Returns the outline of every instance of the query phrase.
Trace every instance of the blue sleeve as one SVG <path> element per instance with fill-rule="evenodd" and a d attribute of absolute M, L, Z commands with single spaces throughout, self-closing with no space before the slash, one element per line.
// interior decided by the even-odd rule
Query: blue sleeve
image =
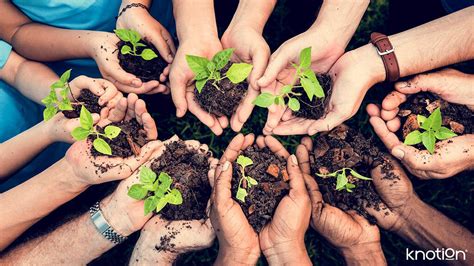
<path fill-rule="evenodd" d="M 9 44 L 1 40 L 0 41 L 0 70 L 5 65 L 11 52 L 12 48 Z"/>

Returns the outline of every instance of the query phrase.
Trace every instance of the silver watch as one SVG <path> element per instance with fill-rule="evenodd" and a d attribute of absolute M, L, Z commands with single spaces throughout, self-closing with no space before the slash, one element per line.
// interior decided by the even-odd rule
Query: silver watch
<path fill-rule="evenodd" d="M 123 242 L 128 238 L 126 237 L 121 235 L 115 231 L 114 230 L 107 221 L 104 217 L 100 209 L 100 207 L 99 202 L 96 202 L 89 210 L 91 218 L 92 221 L 99 233 L 103 235 L 106 239 L 114 243 L 115 244 L 119 244 Z"/>

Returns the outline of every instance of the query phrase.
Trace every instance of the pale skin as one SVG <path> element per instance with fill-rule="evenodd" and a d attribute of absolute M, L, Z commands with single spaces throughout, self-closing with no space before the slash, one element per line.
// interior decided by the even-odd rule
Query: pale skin
<path fill-rule="evenodd" d="M 0 25 L 2 25 L 0 32 L 0 38 L 11 44 L 17 52 L 26 57 L 34 60 L 43 61 L 54 61 L 81 58 L 91 58 L 95 60 L 103 77 L 112 82 L 116 87 L 125 92 L 145 93 L 153 91 L 156 92 L 161 92 L 166 90 L 165 86 L 161 84 L 166 80 L 167 70 L 161 76 L 159 81 L 151 81 L 144 83 L 134 75 L 126 72 L 120 67 L 118 59 L 118 52 L 116 44 L 120 40 L 112 33 L 95 31 L 79 30 L 71 30 L 59 28 L 33 22 L 19 10 L 9 1 L 0 1 L 0 9 L 5 10 L 5 15 L 0 18 Z M 161 46 L 156 48 L 166 55 L 165 60 L 171 62 L 168 55 L 170 48 L 165 49 Z M 119 22 L 124 25 L 131 26 L 124 22 Z M 162 26 L 161 31 L 166 31 Z"/>
<path fill-rule="evenodd" d="M 0 241 L 0 250 L 4 249 L 22 233 L 32 225 L 61 205 L 75 197 L 91 185 L 127 178 L 147 160 L 155 150 L 161 146 L 161 142 L 152 141 L 143 146 L 139 155 L 126 158 L 100 156 L 92 159 L 90 141 L 86 140 L 74 143 L 68 151 L 65 157 L 46 170 L 22 184 L 0 195 L 0 218 L 2 222 L 0 228 L 0 233 L 2 237 Z M 99 121 L 100 126 L 104 126 L 113 121 L 119 121 L 134 115 L 141 124 L 142 122 L 150 141 L 157 138 L 156 126 L 153 120 L 150 121 L 147 117 L 152 118 L 138 99 L 130 103 L 133 107 L 127 108 L 128 101 L 124 98 L 118 106 L 107 113 L 106 119 Z M 112 166 L 106 171 L 101 171 L 101 165 L 107 165 Z"/>
<path fill-rule="evenodd" d="M 408 81 L 404 82 L 399 82 L 395 84 L 395 91 L 387 95 L 380 108 L 377 105 L 371 104 L 367 106 L 367 111 L 370 116 L 370 122 L 373 127 L 375 132 L 385 144 L 393 156 L 400 160 L 411 173 L 422 179 L 436 179 L 449 178 L 460 172 L 467 170 L 474 169 L 474 134 L 466 134 L 446 140 L 437 142 L 434 155 L 425 150 L 419 150 L 414 147 L 403 144 L 403 140 L 400 140 L 395 133 L 400 129 L 401 125 L 400 119 L 397 115 L 399 111 L 399 107 L 410 95 L 425 91 L 430 92 L 451 103 L 465 105 L 472 110 L 474 110 L 474 75 L 465 74 L 461 72 L 451 69 L 447 69 L 437 72 L 419 75 Z"/>
<path fill-rule="evenodd" d="M 281 113 L 281 118 L 272 129 L 265 132 L 280 135 L 306 134 L 313 135 L 319 132 L 330 130 L 351 117 L 356 113 L 367 91 L 374 85 L 385 80 L 385 71 L 382 61 L 371 43 L 346 53 L 338 59 L 329 72 L 333 82 L 333 92 L 327 108 L 327 113 L 325 117 L 316 121 L 293 117 L 291 112 Z M 394 47 L 399 64 L 401 77 L 407 76 L 459 62 L 474 59 L 474 49 L 472 45 L 474 33 L 474 29 L 470 26 L 470 19 L 474 11 L 474 7 L 469 7 L 449 15 L 395 35 L 389 36 L 391 42 Z"/>
<path fill-rule="evenodd" d="M 270 223 L 265 226 L 259 234 L 255 232 L 248 222 L 238 203 L 232 199 L 231 190 L 232 169 L 231 164 L 237 158 L 241 151 L 254 143 L 255 137 L 251 134 L 246 136 L 239 134 L 232 140 L 221 159 L 217 170 L 211 212 L 211 220 L 219 240 L 219 253 L 215 265 L 255 265 L 262 251 L 270 265 L 311 265 L 304 243 L 304 235 L 309 225 L 310 212 L 309 205 L 309 197 L 304 185 L 303 176 L 299 167 L 297 159 L 294 155 L 290 155 L 282 145 L 274 137 L 259 137 L 256 141 L 259 148 L 267 147 L 277 155 L 287 158 L 290 190 L 289 195 L 285 196 L 279 204 Z"/>

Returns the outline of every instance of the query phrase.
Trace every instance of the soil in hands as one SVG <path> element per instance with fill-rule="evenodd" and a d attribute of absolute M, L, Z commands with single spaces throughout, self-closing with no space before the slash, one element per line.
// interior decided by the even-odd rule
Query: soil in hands
<path fill-rule="evenodd" d="M 163 60 L 159 54 L 158 50 L 151 44 L 144 40 L 140 41 L 148 46 L 146 47 L 137 47 L 137 54 L 141 54 L 142 50 L 148 48 L 153 50 L 159 56 L 149 61 L 143 59 L 139 56 L 135 56 L 130 54 L 126 54 L 124 55 L 120 53 L 121 47 L 127 43 L 121 41 L 117 43 L 118 49 L 118 57 L 120 65 L 126 72 L 133 74 L 143 81 L 143 82 L 147 82 L 153 80 L 160 80 L 160 76 L 161 74 L 168 64 L 167 62 Z"/>
<path fill-rule="evenodd" d="M 235 201 L 239 203 L 250 224 L 256 232 L 260 232 L 264 227 L 272 218 L 277 207 L 282 198 L 289 193 L 289 189 L 287 167 L 287 163 L 285 159 L 276 155 L 267 148 L 260 149 L 255 145 L 247 148 L 241 154 L 252 159 L 253 164 L 245 168 L 245 174 L 257 180 L 258 184 L 250 189 L 246 188 L 246 181 L 242 181 L 242 187 L 247 189 L 248 195 L 243 203 L 235 197 L 238 189 L 239 181 L 241 178 L 241 167 L 235 162 L 233 163 L 232 192 L 232 196 Z"/>
<path fill-rule="evenodd" d="M 216 83 L 216 86 L 213 85 L 213 81 L 208 81 L 204 86 L 200 94 L 195 88 L 196 100 L 201 107 L 208 112 L 217 116 L 225 116 L 230 117 L 236 110 L 239 104 L 247 92 L 248 84 L 246 81 L 238 84 L 234 84 L 228 79 L 226 78 Z M 221 76 L 224 76 L 228 69 L 229 69 L 231 65 L 230 63 L 220 70 Z"/>
<path fill-rule="evenodd" d="M 176 188 L 181 192 L 184 202 L 180 205 L 166 205 L 164 209 L 159 212 L 162 218 L 169 220 L 198 220 L 207 218 L 206 207 L 211 194 L 211 189 L 208 178 L 208 173 L 210 169 L 209 162 L 210 152 L 199 151 L 195 149 L 188 148 L 183 141 L 179 140 L 168 144 L 162 156 L 155 160 L 151 165 L 151 169 L 158 175 L 162 172 L 166 172 L 173 179 L 172 188 Z"/>
<path fill-rule="evenodd" d="M 121 132 L 117 137 L 112 140 L 104 137 L 100 137 L 108 143 L 111 148 L 112 152 L 112 156 L 108 157 L 120 157 L 125 158 L 129 157 L 133 155 L 139 155 L 142 147 L 148 142 L 146 136 L 146 132 L 138 122 L 136 119 L 133 119 L 128 121 L 114 122 L 109 124 L 121 128 Z M 94 157 L 101 156 L 108 156 L 101 153 L 91 147 L 91 152 Z M 97 131 L 100 133 L 104 133 L 104 128 L 97 127 Z M 90 136 L 91 142 L 96 136 Z"/>
<path fill-rule="evenodd" d="M 317 78 L 319 82 L 322 87 L 325 94 L 324 98 L 313 97 L 313 100 L 310 102 L 306 94 L 302 88 L 298 88 L 293 91 L 302 95 L 296 97 L 300 103 L 300 111 L 294 112 L 294 116 L 315 120 L 322 118 L 326 113 L 326 108 L 329 102 L 332 92 L 332 81 L 330 76 L 326 74 L 318 74 Z"/>
<path fill-rule="evenodd" d="M 474 112 L 469 109 L 465 105 L 461 105 L 449 103 L 430 93 L 423 92 L 410 96 L 406 102 L 401 105 L 398 115 L 401 119 L 402 126 L 398 133 L 399 139 L 404 139 L 411 132 L 420 128 L 417 119 L 417 115 L 421 115 L 428 117 L 436 108 L 440 107 L 442 118 L 442 125 L 450 129 L 458 135 L 469 134 L 474 134 Z M 426 149 L 421 143 L 414 146 L 422 151 Z"/>
<path fill-rule="evenodd" d="M 86 89 L 82 89 L 80 95 L 75 99 L 77 100 L 72 102 L 72 106 L 74 110 L 66 111 L 62 111 L 65 117 L 69 119 L 78 118 L 80 115 L 81 106 L 84 105 L 85 108 L 92 113 L 95 113 L 100 114 L 101 108 L 102 107 L 98 104 L 99 96 L 98 96 L 94 94 L 90 91 Z M 80 103 L 82 104 L 77 104 Z"/>
<path fill-rule="evenodd" d="M 336 191 L 336 177 L 320 177 L 315 174 L 325 174 L 332 173 L 343 168 L 351 168 L 363 176 L 370 177 L 370 170 L 382 163 L 382 171 L 386 176 L 385 178 L 398 182 L 399 177 L 391 173 L 393 167 L 384 159 L 383 154 L 373 143 L 361 134 L 345 125 L 342 125 L 329 132 L 322 133 L 315 138 L 314 143 L 314 149 L 310 157 L 312 175 L 316 179 L 325 202 L 331 205 L 339 208 L 345 211 L 354 210 L 359 214 L 368 219 L 370 223 L 375 224 L 375 218 L 370 215 L 365 211 L 364 206 L 373 207 L 378 211 L 381 200 L 374 187 L 372 181 L 360 180 L 350 175 L 349 171 L 346 171 L 349 182 L 356 186 L 351 193 L 345 190 Z"/>

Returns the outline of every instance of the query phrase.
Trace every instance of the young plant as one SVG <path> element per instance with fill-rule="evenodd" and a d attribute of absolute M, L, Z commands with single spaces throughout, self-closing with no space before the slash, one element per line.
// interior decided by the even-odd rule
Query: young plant
<path fill-rule="evenodd" d="M 413 131 L 407 135 L 404 141 L 404 144 L 409 145 L 414 145 L 422 143 L 425 148 L 432 154 L 433 154 L 435 148 L 435 144 L 437 140 L 443 140 L 451 138 L 457 136 L 454 132 L 447 128 L 442 126 L 442 117 L 441 112 L 439 107 L 427 118 L 421 115 L 417 115 L 417 120 L 420 127 L 425 132 L 421 132 L 418 130 Z"/>
<path fill-rule="evenodd" d="M 215 54 L 211 61 L 203 57 L 191 55 L 186 55 L 186 58 L 188 65 L 195 75 L 196 87 L 200 94 L 207 81 L 210 81 L 213 86 L 220 91 L 217 83 L 226 78 L 227 78 L 234 84 L 238 84 L 244 81 L 250 73 L 253 67 L 252 65 L 245 63 L 233 63 L 224 75 L 222 77 L 220 70 L 224 68 L 228 64 L 233 53 L 234 49 L 230 48 L 231 49 L 226 49 Z"/>
<path fill-rule="evenodd" d="M 93 123 L 93 119 L 91 113 L 82 105 L 80 113 L 80 122 L 81 126 L 74 129 L 71 133 L 74 139 L 78 140 L 78 141 L 86 139 L 90 135 L 95 135 L 95 138 L 93 142 L 93 147 L 99 152 L 108 155 L 112 155 L 112 151 L 111 148 L 104 139 L 100 138 L 102 137 L 110 139 L 113 139 L 119 135 L 122 130 L 118 127 L 110 125 L 105 127 L 104 134 L 100 133 L 94 128 Z"/>
<path fill-rule="evenodd" d="M 275 95 L 266 92 L 262 93 L 252 103 L 260 107 L 266 108 L 273 104 L 287 105 L 291 110 L 295 112 L 300 110 L 301 105 L 299 101 L 295 96 L 301 96 L 301 93 L 294 92 L 293 90 L 297 88 L 303 88 L 306 95 L 311 103 L 313 97 L 324 98 L 325 96 L 324 90 L 317 79 L 316 75 L 311 68 L 311 47 L 307 47 L 300 52 L 300 65 L 292 64 L 296 72 L 292 82 L 282 87 L 279 94 Z"/>
<path fill-rule="evenodd" d="M 341 169 L 336 171 L 332 173 L 324 174 L 316 174 L 317 176 L 325 178 L 328 177 L 335 177 L 337 178 L 336 183 L 336 191 L 345 190 L 348 192 L 353 192 L 353 189 L 357 186 L 351 183 L 350 183 L 348 179 L 346 174 L 346 170 L 349 170 L 352 176 L 361 180 L 365 180 L 368 181 L 373 179 L 366 177 L 358 173 L 354 170 L 350 168 L 343 168 Z"/>
<path fill-rule="evenodd" d="M 167 204 L 180 205 L 183 201 L 181 192 L 175 188 L 171 189 L 170 187 L 173 181 L 167 173 L 161 172 L 157 179 L 156 173 L 146 166 L 142 166 L 140 170 L 140 184 L 135 184 L 130 187 L 128 193 L 129 196 L 137 200 L 141 200 L 145 198 L 144 207 L 144 214 L 146 215 L 154 210 L 158 214 Z"/>
<path fill-rule="evenodd" d="M 249 188 L 249 189 L 253 186 L 257 185 L 258 183 L 256 180 L 251 177 L 246 175 L 245 172 L 245 167 L 249 166 L 253 164 L 253 161 L 249 158 L 245 156 L 241 155 L 237 158 L 237 163 L 240 167 L 241 175 L 242 176 L 240 180 L 239 181 L 238 189 L 236 194 L 236 198 L 241 201 L 245 203 L 245 199 L 248 194 L 246 188 Z M 246 184 L 245 188 L 243 187 L 242 186 L 243 180 L 245 180 Z"/>
<path fill-rule="evenodd" d="M 62 111 L 68 111 L 73 110 L 72 104 L 68 97 L 68 93 L 71 93 L 68 81 L 71 73 L 71 68 L 62 74 L 59 80 L 54 83 L 50 86 L 50 91 L 49 95 L 42 99 L 42 103 L 44 103 L 46 107 L 43 113 L 44 120 L 46 121 L 52 118 L 57 112 Z M 58 88 L 60 93 L 61 99 L 58 99 L 56 92 Z"/>
<path fill-rule="evenodd" d="M 137 48 L 140 47 L 146 47 L 146 45 L 140 42 L 141 38 L 140 34 L 134 30 L 122 29 L 115 29 L 114 31 L 118 38 L 125 42 L 131 45 L 123 45 L 120 50 L 121 54 L 125 55 L 128 54 L 139 57 L 147 61 L 151 60 L 159 56 L 151 49 L 147 48 L 143 49 L 141 53 L 138 53 Z"/>

